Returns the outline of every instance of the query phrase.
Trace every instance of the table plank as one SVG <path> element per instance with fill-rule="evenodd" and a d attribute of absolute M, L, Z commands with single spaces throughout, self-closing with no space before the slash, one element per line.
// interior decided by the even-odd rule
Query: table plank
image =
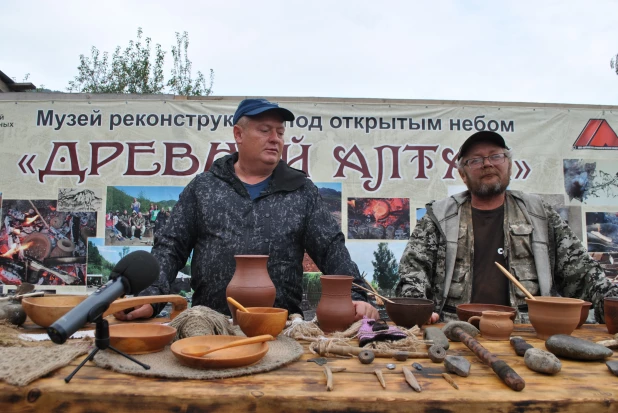
<path fill-rule="evenodd" d="M 34 412 L 49 410 L 72 412 L 99 411 L 150 411 L 154 412 L 233 411 L 273 412 L 278 411 L 361 411 L 406 412 L 412 410 L 449 412 L 470 411 L 480 412 L 513 411 L 556 412 L 602 412 L 617 411 L 618 377 L 613 376 L 603 362 L 579 362 L 562 359 L 562 371 L 554 377 L 530 371 L 507 342 L 494 342 L 481 339 L 478 340 L 489 350 L 508 363 L 526 382 L 526 388 L 519 393 L 510 389 L 462 343 L 452 343 L 448 354 L 465 356 L 472 364 L 470 376 L 466 378 L 451 375 L 460 387 L 456 390 L 442 378 L 443 364 L 435 364 L 426 359 L 410 359 L 405 362 L 379 358 L 370 365 L 362 365 L 355 359 L 329 359 L 329 365 L 346 367 L 346 372 L 334 373 L 334 391 L 326 392 L 326 381 L 321 367 L 305 360 L 316 356 L 306 351 L 300 360 L 275 371 L 249 376 L 211 381 L 149 378 L 127 375 L 99 368 L 89 363 L 81 369 L 68 385 L 62 379 L 71 372 L 80 360 L 22 388 L 0 383 L 0 411 Z M 572 335 L 595 341 L 610 338 L 604 325 L 585 325 Z M 410 366 L 414 361 L 424 366 L 422 371 L 412 370 L 423 389 L 421 393 L 414 392 L 405 381 L 401 366 Z M 536 348 L 544 349 L 544 342 L 535 338 L 531 326 L 517 326 L 513 335 L 520 335 Z M 373 372 L 374 368 L 382 368 L 388 388 L 382 389 Z M 394 363 L 397 367 L 393 372 L 386 369 L 386 363 Z"/>

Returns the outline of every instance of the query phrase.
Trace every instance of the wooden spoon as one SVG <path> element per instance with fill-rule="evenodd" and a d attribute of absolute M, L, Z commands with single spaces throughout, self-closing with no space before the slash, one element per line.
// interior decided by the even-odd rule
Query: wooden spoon
<path fill-rule="evenodd" d="M 495 263 L 503 274 L 513 282 L 529 299 L 534 300 L 535 300 L 535 298 L 518 280 L 507 270 L 501 265 L 499 263 L 495 262 Z"/>
<path fill-rule="evenodd" d="M 251 344 L 260 343 L 274 340 L 274 337 L 271 335 L 262 335 L 254 337 L 248 338 L 231 342 L 221 346 L 212 348 L 206 345 L 195 345 L 186 347 L 181 350 L 182 353 L 189 356 L 197 357 L 201 357 L 208 354 L 224 349 Z"/>
<path fill-rule="evenodd" d="M 227 301 L 234 306 L 239 310 L 243 312 L 249 312 L 244 306 L 231 297 L 227 297 Z"/>

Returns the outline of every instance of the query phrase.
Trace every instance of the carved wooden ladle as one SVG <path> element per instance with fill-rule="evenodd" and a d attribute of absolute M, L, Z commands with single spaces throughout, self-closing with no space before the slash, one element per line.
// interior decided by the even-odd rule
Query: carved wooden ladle
<path fill-rule="evenodd" d="M 234 306 L 240 311 L 245 312 L 249 312 L 245 307 L 233 298 L 231 297 L 227 297 L 227 301 Z"/>
<path fill-rule="evenodd" d="M 274 337 L 271 335 L 261 335 L 259 336 L 253 337 L 235 341 L 227 343 L 221 346 L 212 348 L 206 345 L 198 345 L 188 346 L 182 349 L 181 352 L 186 355 L 196 357 L 201 357 L 208 354 L 224 349 L 251 344 L 260 343 L 274 340 Z"/>

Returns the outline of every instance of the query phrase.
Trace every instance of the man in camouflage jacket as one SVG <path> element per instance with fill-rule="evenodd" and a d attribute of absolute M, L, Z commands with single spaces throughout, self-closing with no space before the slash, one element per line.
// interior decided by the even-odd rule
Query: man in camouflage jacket
<path fill-rule="evenodd" d="M 249 99 L 241 102 L 234 118 L 234 131 L 239 152 L 216 160 L 209 171 L 197 175 L 182 192 L 164 229 L 157 234 L 152 252 L 159 262 L 161 269 L 159 280 L 139 295 L 167 294 L 178 272 L 185 264 L 192 250 L 191 270 L 192 304 L 206 306 L 229 315 L 226 297 L 226 288 L 235 271 L 235 255 L 269 255 L 267 269 L 276 289 L 275 307 L 286 308 L 289 312 L 302 314 L 300 307 L 302 296 L 302 262 L 305 250 L 324 274 L 352 275 L 356 283 L 365 284 L 345 245 L 344 235 L 323 202 L 317 188 L 302 171 L 289 167 L 285 162 L 279 161 L 283 144 L 284 121 L 294 120 L 291 112 L 263 99 Z M 364 292 L 353 290 L 357 319 L 364 315 L 379 319 L 378 311 L 370 305 Z M 145 310 L 137 309 L 126 319 L 149 316 L 153 307 L 157 313 L 162 307 L 147 305 Z M 247 173 L 243 160 L 249 168 L 264 164 L 271 165 L 260 172 Z M 256 185 L 262 185 L 257 192 L 251 193 Z M 266 142 L 263 149 L 259 142 Z M 256 139 L 252 134 L 264 137 Z"/>
<path fill-rule="evenodd" d="M 430 298 L 436 303 L 436 313 L 430 321 L 457 319 L 455 309 L 458 304 L 471 302 L 475 269 L 474 233 L 471 211 L 475 201 L 494 201 L 494 205 L 504 209 L 502 253 L 508 269 L 532 295 L 557 295 L 583 299 L 592 302 L 597 320 L 603 321 L 603 297 L 618 296 L 618 287 L 609 281 L 600 267 L 589 255 L 581 243 L 553 208 L 534 195 L 507 190 L 511 169 L 510 153 L 502 137 L 494 132 L 480 132 L 470 137 L 459 151 L 459 170 L 469 190 L 442 200 L 427 204 L 426 215 L 420 220 L 411 236 L 401 259 L 399 269 L 400 281 L 396 290 L 397 296 Z M 506 305 L 518 307 L 519 322 L 528 322 L 525 295 L 509 282 Z M 476 160 L 476 169 L 465 171 L 467 158 Z M 505 153 L 509 162 L 504 164 L 504 155 L 500 161 L 500 153 Z M 476 253 L 490 255 L 489 251 L 480 251 Z M 483 147 L 487 152 L 474 152 Z"/>

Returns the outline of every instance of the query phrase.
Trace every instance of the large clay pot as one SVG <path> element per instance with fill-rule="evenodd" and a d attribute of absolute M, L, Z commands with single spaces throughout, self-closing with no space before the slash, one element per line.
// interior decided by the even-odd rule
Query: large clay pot
<path fill-rule="evenodd" d="M 545 340 L 551 336 L 557 334 L 561 334 L 570 335 L 576 328 L 579 322 L 581 315 L 581 310 L 584 300 L 562 297 L 550 297 L 544 296 L 535 298 L 534 300 L 526 298 L 525 300 L 528 305 L 529 315 L 530 322 L 535 330 L 539 339 Z"/>
<path fill-rule="evenodd" d="M 511 334 L 514 328 L 514 324 L 510 317 L 513 315 L 509 312 L 489 311 L 483 311 L 481 316 L 473 316 L 467 321 L 472 324 L 472 320 L 479 320 L 479 328 L 483 338 L 490 340 L 501 341 L 509 340 Z"/>
<path fill-rule="evenodd" d="M 268 255 L 235 255 L 236 263 L 236 268 L 233 276 L 226 289 L 226 297 L 232 297 L 245 307 L 272 307 L 274 303 L 276 295 L 276 290 L 268 273 L 267 268 Z M 236 316 L 236 307 L 228 303 L 233 319 L 233 324 L 237 325 Z"/>
<path fill-rule="evenodd" d="M 316 314 L 319 325 L 323 332 L 327 333 L 346 330 L 354 321 L 355 315 L 355 310 L 351 296 L 351 292 L 353 277 L 340 275 L 323 275 L 320 278 L 322 288 L 321 297 L 316 310 Z"/>

